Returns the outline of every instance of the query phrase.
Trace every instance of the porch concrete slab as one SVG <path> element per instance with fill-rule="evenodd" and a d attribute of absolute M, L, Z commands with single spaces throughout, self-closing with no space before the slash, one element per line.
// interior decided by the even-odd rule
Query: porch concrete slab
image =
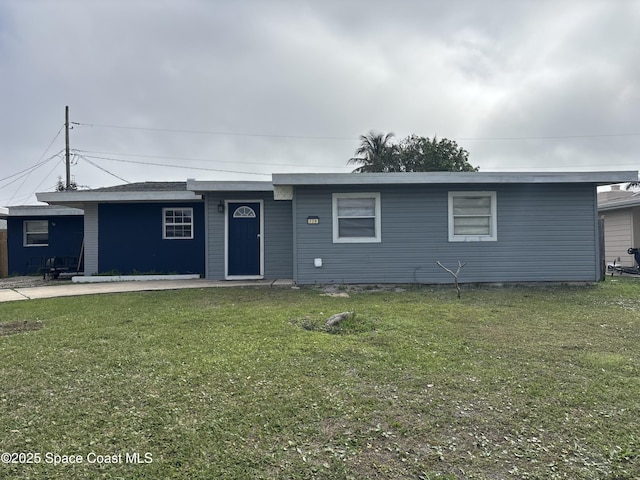
<path fill-rule="evenodd" d="M 23 300 L 85 295 L 142 291 L 169 290 L 196 288 L 253 286 L 289 286 L 294 284 L 291 280 L 226 281 L 218 281 L 198 279 L 196 280 L 161 280 L 126 282 L 112 282 L 88 284 L 71 284 L 9 289 L 0 289 L 0 302 L 7 301 Z"/>

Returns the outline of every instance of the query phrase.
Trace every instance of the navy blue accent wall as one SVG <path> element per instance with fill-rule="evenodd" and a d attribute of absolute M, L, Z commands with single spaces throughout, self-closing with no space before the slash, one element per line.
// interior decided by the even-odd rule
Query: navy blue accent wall
<path fill-rule="evenodd" d="M 74 257 L 79 257 L 83 240 L 84 222 L 83 215 L 75 216 L 53 216 L 49 217 L 43 216 L 11 217 L 7 218 L 8 270 L 9 275 L 22 275 L 39 274 L 41 266 L 43 266 L 46 258 L 55 256 Z M 24 230 L 23 223 L 27 220 L 48 220 L 49 246 L 24 246 L 23 234 Z"/>
<path fill-rule="evenodd" d="M 204 220 L 204 203 L 150 203 L 112 204 L 99 204 L 98 211 L 99 224 L 98 239 L 98 265 L 99 273 L 116 271 L 122 274 L 141 273 L 188 273 L 205 275 Z M 163 239 L 163 208 L 193 208 L 194 220 L 194 239 Z"/>

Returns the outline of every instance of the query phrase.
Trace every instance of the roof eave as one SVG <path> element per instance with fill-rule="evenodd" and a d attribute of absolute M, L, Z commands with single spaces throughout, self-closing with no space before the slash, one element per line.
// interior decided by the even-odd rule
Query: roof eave
<path fill-rule="evenodd" d="M 199 201 L 203 197 L 191 191 L 169 191 L 125 192 L 90 192 L 77 191 L 75 192 L 50 192 L 36 193 L 36 198 L 40 201 L 51 204 L 62 205 L 81 205 L 85 203 L 124 203 L 135 202 L 190 201 Z"/>
<path fill-rule="evenodd" d="M 273 184 L 277 186 L 292 185 L 369 185 L 392 184 L 480 184 L 495 183 L 499 184 L 512 183 L 591 183 L 597 185 L 606 185 L 638 180 L 638 171 L 605 171 L 603 172 L 554 172 L 536 173 L 528 172 L 524 173 L 514 172 L 431 172 L 409 173 L 373 173 L 351 174 L 347 173 L 323 174 L 273 174 Z"/>
<path fill-rule="evenodd" d="M 26 205 L 22 206 L 13 206 L 5 208 L 0 208 L 0 218 L 35 216 L 42 216 L 46 217 L 51 216 L 80 216 L 84 214 L 83 209 L 73 208 L 68 208 L 64 206 L 36 205 Z"/>
<path fill-rule="evenodd" d="M 640 198 L 635 198 L 635 199 L 616 202 L 605 203 L 598 205 L 598 211 L 606 211 L 626 208 L 630 208 L 640 206 Z"/>
<path fill-rule="evenodd" d="M 273 191 L 273 183 L 265 181 L 199 181 L 192 179 L 187 179 L 187 190 L 195 192 L 220 192 L 243 191 L 264 191 L 266 192 Z"/>

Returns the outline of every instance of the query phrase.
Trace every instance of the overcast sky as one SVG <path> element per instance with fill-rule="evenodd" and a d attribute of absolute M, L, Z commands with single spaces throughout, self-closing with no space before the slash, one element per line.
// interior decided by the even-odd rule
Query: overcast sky
<path fill-rule="evenodd" d="M 440 1 L 260 0 L 0 0 L 0 206 L 35 203 L 35 191 L 53 191 L 58 177 L 64 177 L 64 108 L 70 106 L 72 171 L 78 185 L 93 188 L 131 182 L 157 180 L 268 180 L 273 172 L 349 172 L 354 167 L 345 165 L 359 144 L 358 136 L 372 130 L 395 133 L 398 140 L 410 134 L 450 138 L 470 152 L 470 162 L 482 171 L 639 170 L 640 159 L 640 1 L 630 0 L 446 0 Z"/>

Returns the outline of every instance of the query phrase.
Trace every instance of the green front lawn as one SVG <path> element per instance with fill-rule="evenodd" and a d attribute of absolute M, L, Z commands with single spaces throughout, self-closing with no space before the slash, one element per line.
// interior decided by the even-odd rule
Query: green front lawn
<path fill-rule="evenodd" d="M 465 288 L 460 301 L 452 288 L 408 288 L 404 291 L 346 291 L 350 297 L 323 296 L 317 289 L 231 288 L 133 293 L 0 303 L 0 452 L 30 453 L 0 467 L 0 478 L 26 478 L 353 479 L 515 478 L 640 479 L 640 281 L 618 277 L 594 286 Z M 322 329 L 323 319 L 341 311 L 355 311 L 355 316 L 330 333 Z"/>

